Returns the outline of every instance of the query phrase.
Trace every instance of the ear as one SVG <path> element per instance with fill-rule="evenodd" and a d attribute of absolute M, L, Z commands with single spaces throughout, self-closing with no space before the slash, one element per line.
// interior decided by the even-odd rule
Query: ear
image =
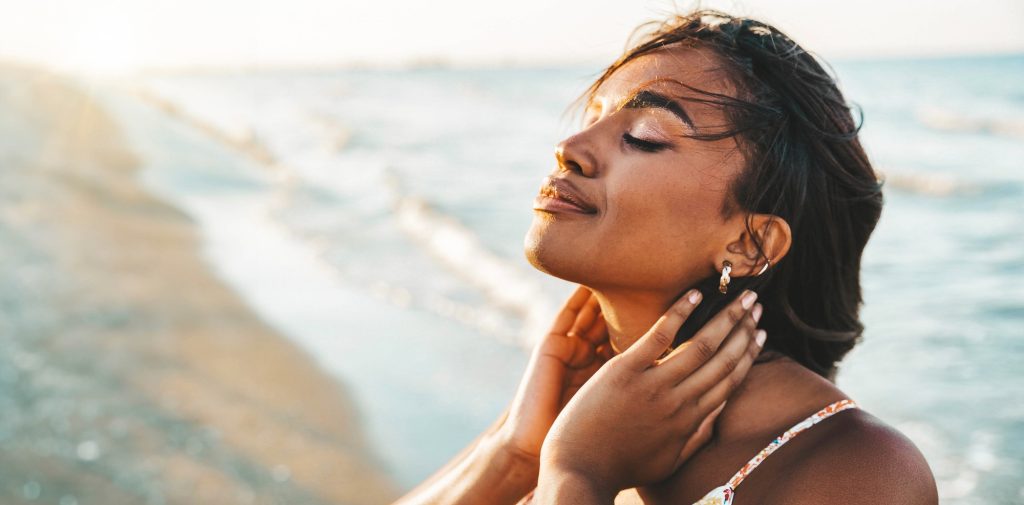
<path fill-rule="evenodd" d="M 745 224 L 739 228 L 739 236 L 726 245 L 726 249 L 729 254 L 723 259 L 728 259 L 733 265 L 732 274 L 739 277 L 759 275 L 767 260 L 772 265 L 776 265 L 788 253 L 792 240 L 792 234 L 788 222 L 777 216 L 766 214 L 751 214 L 747 216 Z"/>

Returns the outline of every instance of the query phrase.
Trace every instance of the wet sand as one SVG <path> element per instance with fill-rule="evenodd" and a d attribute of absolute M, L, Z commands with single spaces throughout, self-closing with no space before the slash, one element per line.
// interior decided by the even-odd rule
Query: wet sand
<path fill-rule="evenodd" d="M 359 504 L 386 503 L 397 496 L 396 486 L 386 478 L 363 437 L 358 412 L 342 386 L 318 368 L 311 358 L 265 324 L 211 273 L 199 255 L 197 234 L 189 217 L 145 193 L 136 181 L 139 160 L 122 146 L 121 135 L 102 109 L 70 81 L 30 69 L 0 66 L 0 266 L 0 455 L 0 503 L 118 504 L 123 503 L 261 503 Z"/>

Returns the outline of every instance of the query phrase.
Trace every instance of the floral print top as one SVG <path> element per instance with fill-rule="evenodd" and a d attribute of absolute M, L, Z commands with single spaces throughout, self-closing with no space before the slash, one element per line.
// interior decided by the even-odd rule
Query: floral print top
<path fill-rule="evenodd" d="M 750 472 L 754 470 L 759 464 L 776 450 L 798 434 L 834 414 L 846 409 L 859 407 L 853 400 L 845 399 L 832 403 L 798 423 L 774 440 L 747 463 L 725 484 L 712 490 L 693 505 L 730 505 L 734 498 L 736 488 Z"/>

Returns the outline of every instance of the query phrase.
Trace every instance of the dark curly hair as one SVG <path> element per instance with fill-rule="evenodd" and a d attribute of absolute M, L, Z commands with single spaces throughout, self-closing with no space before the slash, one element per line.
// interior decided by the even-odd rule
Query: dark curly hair
<path fill-rule="evenodd" d="M 599 86 L 628 61 L 666 46 L 710 49 L 738 91 L 734 97 L 686 86 L 696 95 L 678 99 L 721 107 L 730 123 L 714 131 L 698 131 L 687 137 L 708 141 L 734 137 L 748 166 L 732 183 L 723 216 L 738 212 L 769 214 L 783 218 L 791 227 L 793 243 L 787 255 L 760 276 L 733 279 L 728 296 L 717 293 L 718 272 L 699 284 L 706 300 L 679 331 L 675 344 L 685 341 L 734 296 L 745 288 L 757 290 L 765 310 L 759 325 L 768 331 L 765 359 L 782 353 L 830 380 L 834 380 L 839 360 L 860 340 L 864 328 L 858 316 L 862 301 L 860 274 L 862 252 L 879 219 L 883 202 L 882 185 L 857 137 L 864 118 L 857 124 L 834 79 L 814 56 L 777 29 L 762 22 L 709 9 L 700 9 L 641 25 L 633 33 L 631 46 L 597 78 L 576 103 L 592 100 Z"/>

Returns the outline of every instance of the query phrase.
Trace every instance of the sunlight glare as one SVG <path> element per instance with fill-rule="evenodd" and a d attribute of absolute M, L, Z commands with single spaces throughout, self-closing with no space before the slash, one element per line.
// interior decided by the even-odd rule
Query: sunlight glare
<path fill-rule="evenodd" d="M 144 63 L 144 56 L 137 45 L 131 42 L 136 39 L 135 30 L 122 19 L 110 16 L 105 16 L 84 20 L 78 31 L 71 36 L 74 42 L 58 63 L 61 67 L 87 74 L 106 76 L 126 73 Z"/>

